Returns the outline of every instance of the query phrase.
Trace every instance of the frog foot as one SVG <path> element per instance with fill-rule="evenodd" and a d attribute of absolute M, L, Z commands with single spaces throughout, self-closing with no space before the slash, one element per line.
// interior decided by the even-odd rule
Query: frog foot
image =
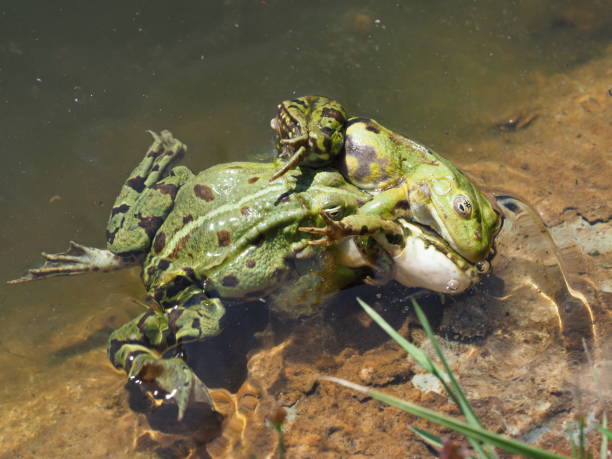
<path fill-rule="evenodd" d="M 43 265 L 38 268 L 29 269 L 27 274 L 17 279 L 6 282 L 13 285 L 14 284 L 58 276 L 74 275 L 97 271 L 111 271 L 121 269 L 125 267 L 137 264 L 140 261 L 135 257 L 121 257 L 109 251 L 86 246 L 70 241 L 68 251 L 56 254 L 48 254 L 43 252 L 41 255 L 45 260 Z"/>
<path fill-rule="evenodd" d="M 301 146 L 291 157 L 269 180 L 271 182 L 283 176 L 287 172 L 297 167 L 302 160 L 305 155 L 307 151 L 306 147 Z M 281 139 L 281 142 L 288 143 L 294 141 L 295 139 Z M 300 140 L 303 138 L 300 137 L 296 139 Z"/>
<path fill-rule="evenodd" d="M 145 393 L 154 399 L 166 403 L 172 401 L 178 406 L 178 421 L 182 420 L 187 408 L 198 403 L 204 403 L 214 410 L 214 405 L 207 388 L 181 358 L 159 359 L 147 354 L 142 354 L 137 356 L 131 367 L 129 375 L 130 379 L 141 386 Z"/>
<path fill-rule="evenodd" d="M 298 231 L 309 232 L 307 233 L 322 235 L 322 238 L 309 241 L 309 244 L 315 245 L 324 244 L 328 246 L 333 244 L 346 237 L 356 235 L 354 231 L 349 228 L 340 221 L 335 221 L 323 210 L 320 214 L 326 225 L 323 227 L 300 227 Z"/>

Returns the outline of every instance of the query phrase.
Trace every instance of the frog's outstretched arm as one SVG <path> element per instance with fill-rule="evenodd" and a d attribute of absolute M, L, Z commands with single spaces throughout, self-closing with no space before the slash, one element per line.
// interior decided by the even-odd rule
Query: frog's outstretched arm
<path fill-rule="evenodd" d="M 404 233 L 400 225 L 395 222 L 376 215 L 350 215 L 338 221 L 333 220 L 326 212 L 320 212 L 326 226 L 322 227 L 300 227 L 299 230 L 323 236 L 322 238 L 310 241 L 310 244 L 320 244 L 333 245 L 346 238 L 352 236 L 371 237 L 360 242 L 361 250 L 371 261 L 371 267 L 374 271 L 374 277 L 364 279 L 366 283 L 374 285 L 383 285 L 393 278 L 394 263 L 391 257 L 402 249 L 404 241 Z"/>
<path fill-rule="evenodd" d="M 187 407 L 194 403 L 207 403 L 212 409 L 213 404 L 206 387 L 180 357 L 163 358 L 164 352 L 180 344 L 213 336 L 220 332 L 220 321 L 226 311 L 218 299 L 208 299 L 201 293 L 194 293 L 184 306 L 176 306 L 161 312 L 150 310 L 140 315 L 111 334 L 108 343 L 108 352 L 110 360 L 116 368 L 122 369 L 146 391 L 157 397 L 162 397 L 166 400 L 174 400 L 178 406 L 178 419 L 182 418 Z"/>
<path fill-rule="evenodd" d="M 319 234 L 323 236 L 321 239 L 310 241 L 311 244 L 323 244 L 332 245 L 344 238 L 350 236 L 379 236 L 384 235 L 389 244 L 396 245 L 401 247 L 404 233 L 400 225 L 393 221 L 374 215 L 350 215 L 338 221 L 333 220 L 326 212 L 321 212 L 321 216 L 327 226 L 321 227 L 300 227 L 298 230 L 314 234 Z"/>

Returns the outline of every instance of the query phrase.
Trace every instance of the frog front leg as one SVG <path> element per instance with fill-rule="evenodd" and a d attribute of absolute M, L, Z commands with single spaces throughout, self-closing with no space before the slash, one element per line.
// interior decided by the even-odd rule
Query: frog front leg
<path fill-rule="evenodd" d="M 162 312 L 150 310 L 140 315 L 111 334 L 108 343 L 108 355 L 115 368 L 122 369 L 147 393 L 157 398 L 161 396 L 163 401 L 174 401 L 178 407 L 178 420 L 182 419 L 187 407 L 195 403 L 206 403 L 212 408 L 213 404 L 207 388 L 180 357 L 163 358 L 165 353 L 185 343 L 203 339 L 216 335 L 221 331 L 220 321 L 226 311 L 219 299 L 206 298 L 202 292 L 192 294 L 186 306 L 176 306 Z"/>
<path fill-rule="evenodd" d="M 384 236 L 388 244 L 401 247 L 403 239 L 403 231 L 401 226 L 394 221 L 386 219 L 376 215 L 364 215 L 356 214 L 347 216 L 337 221 L 332 219 L 325 211 L 319 213 L 325 223 L 325 227 L 300 227 L 299 230 L 305 232 L 322 235 L 322 238 L 310 241 L 310 244 L 321 244 L 332 245 L 345 237 L 354 236 Z"/>
<path fill-rule="evenodd" d="M 369 265 L 374 271 L 374 278 L 367 278 L 364 282 L 375 285 L 383 285 L 393 278 L 394 272 L 394 263 L 392 257 L 401 251 L 404 241 L 404 233 L 402 227 L 394 221 L 382 218 L 376 215 L 350 215 L 338 221 L 333 220 L 326 212 L 321 212 L 321 216 L 327 225 L 323 227 L 299 227 L 300 231 L 308 232 L 314 234 L 322 235 L 322 238 L 310 241 L 310 244 L 319 244 L 334 245 L 348 237 L 355 237 L 354 241 L 365 258 L 370 260 Z"/>
<path fill-rule="evenodd" d="M 392 220 L 402 217 L 406 218 L 410 220 L 412 216 L 413 193 L 409 193 L 409 188 L 407 184 L 391 188 L 374 195 L 371 200 L 362 205 L 358 211 L 358 215 L 371 215 L 386 219 Z"/>

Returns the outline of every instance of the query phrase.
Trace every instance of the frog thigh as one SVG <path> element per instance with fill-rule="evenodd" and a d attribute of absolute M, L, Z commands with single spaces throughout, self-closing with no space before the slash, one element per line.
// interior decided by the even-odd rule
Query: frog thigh
<path fill-rule="evenodd" d="M 150 247 L 155 234 L 173 207 L 177 190 L 194 175 L 184 166 L 178 166 L 171 171 L 170 175 L 150 187 L 143 190 L 139 197 L 132 205 L 125 204 L 113 207 L 107 227 L 107 248 L 112 252 L 118 254 L 132 254 L 146 252 Z"/>

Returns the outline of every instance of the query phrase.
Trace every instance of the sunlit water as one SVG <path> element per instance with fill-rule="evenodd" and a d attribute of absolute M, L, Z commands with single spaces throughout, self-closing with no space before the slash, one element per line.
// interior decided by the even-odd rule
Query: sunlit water
<path fill-rule="evenodd" d="M 228 160 L 269 158 L 272 144 L 269 122 L 277 102 L 293 95 L 324 94 L 341 100 L 350 112 L 372 117 L 439 150 L 463 165 L 472 160 L 452 147 L 461 141 L 482 134 L 478 121 L 496 116 L 498 106 L 530 97 L 529 83 L 540 76 L 566 71 L 598 54 L 609 37 L 599 28 L 568 27 L 563 16 L 574 2 L 428 2 L 228 0 L 174 4 L 159 1 L 110 3 L 28 1 L 0 6 L 0 129 L 2 141 L 0 199 L 4 224 L 0 228 L 1 254 L 0 279 L 13 279 L 38 262 L 39 251 L 62 251 L 69 240 L 103 247 L 106 218 L 119 187 L 150 141 L 144 130 L 169 128 L 190 147 L 186 162 L 194 171 Z M 51 387 L 63 384 L 57 365 L 84 350 L 97 349 L 102 360 L 106 332 L 140 310 L 132 299 L 141 299 L 143 292 L 136 270 L 110 275 L 60 279 L 16 287 L 0 286 L 0 312 L 3 327 L 0 339 L 0 410 L 18 409 L 47 378 Z M 587 10 L 604 15 L 604 5 L 593 1 Z M 56 353 L 66 346 L 73 346 L 73 353 Z M 97 338 L 89 336 L 96 330 L 103 330 Z M 64 376 L 73 379 L 78 369 Z M 491 152 L 490 160 L 503 160 Z M 99 372 L 111 372 L 101 364 Z"/>

